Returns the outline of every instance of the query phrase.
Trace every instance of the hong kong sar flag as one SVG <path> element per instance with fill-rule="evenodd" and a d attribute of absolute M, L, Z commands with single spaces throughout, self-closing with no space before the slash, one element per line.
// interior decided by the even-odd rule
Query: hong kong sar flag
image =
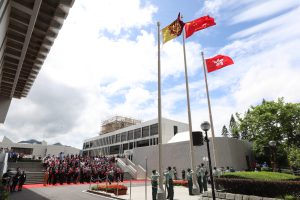
<path fill-rule="evenodd" d="M 233 61 L 229 56 L 220 55 L 218 55 L 216 56 L 205 60 L 206 62 L 207 69 L 208 73 L 211 72 L 215 71 L 222 68 L 235 63 Z"/>

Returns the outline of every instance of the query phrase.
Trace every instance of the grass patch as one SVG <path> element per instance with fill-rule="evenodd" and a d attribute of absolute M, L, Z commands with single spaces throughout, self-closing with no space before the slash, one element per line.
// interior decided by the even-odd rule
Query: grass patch
<path fill-rule="evenodd" d="M 230 178 L 230 177 L 235 178 L 233 177 L 240 178 L 252 179 L 269 181 L 287 180 L 300 179 L 300 177 L 298 176 L 293 175 L 284 173 L 272 172 L 260 171 L 262 172 L 229 172 L 224 174 L 223 176 Z"/>

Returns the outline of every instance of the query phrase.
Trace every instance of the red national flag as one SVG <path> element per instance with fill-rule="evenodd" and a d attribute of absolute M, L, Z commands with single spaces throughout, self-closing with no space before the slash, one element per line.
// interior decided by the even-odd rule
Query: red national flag
<path fill-rule="evenodd" d="M 229 65 L 234 64 L 233 60 L 228 56 L 221 55 L 217 55 L 217 56 L 207 59 L 205 59 L 208 73 L 220 69 Z"/>
<path fill-rule="evenodd" d="M 204 16 L 189 22 L 185 24 L 185 28 L 186 38 L 190 37 L 193 33 L 203 29 L 207 28 L 211 26 L 216 25 L 216 24 L 213 17 L 208 16 Z"/>

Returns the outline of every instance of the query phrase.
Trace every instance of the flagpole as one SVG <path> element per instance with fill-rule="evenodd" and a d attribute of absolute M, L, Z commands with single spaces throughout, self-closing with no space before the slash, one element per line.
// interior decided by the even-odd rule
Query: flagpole
<path fill-rule="evenodd" d="M 157 21 L 158 39 L 158 133 L 159 139 L 158 137 L 159 156 L 159 187 L 157 192 L 157 196 L 158 200 L 165 200 L 165 195 L 163 187 L 163 178 L 162 159 L 162 119 L 161 114 L 162 116 L 161 105 L 161 73 L 160 50 L 160 23 L 158 22 Z"/>
<path fill-rule="evenodd" d="M 189 89 L 188 82 L 188 78 L 187 65 L 186 58 L 185 41 L 185 31 L 183 31 L 183 48 L 184 58 L 185 76 L 186 87 L 187 103 L 188 117 L 189 127 L 190 145 L 190 152 L 191 164 L 191 168 L 195 173 L 194 149 L 193 145 L 192 128 L 192 123 L 190 106 Z M 199 191 L 196 182 L 196 176 L 197 175 L 193 174 L 193 194 L 199 194 Z"/>
<path fill-rule="evenodd" d="M 201 52 L 203 63 L 204 74 L 206 87 L 207 100 L 208 104 L 209 111 L 209 115 L 211 127 L 212 139 L 213 155 L 214 162 L 214 166 L 217 167 L 217 164 L 215 147 L 214 138 L 215 140 L 214 128 L 212 115 L 211 108 L 209 93 L 208 86 L 207 78 L 207 74 L 206 69 L 207 69 L 206 64 L 204 57 L 204 53 L 202 52 Z"/>

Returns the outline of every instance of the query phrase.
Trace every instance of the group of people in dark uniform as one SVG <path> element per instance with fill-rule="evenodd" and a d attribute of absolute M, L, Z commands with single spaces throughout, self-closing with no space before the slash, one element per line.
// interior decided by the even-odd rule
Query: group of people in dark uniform
<path fill-rule="evenodd" d="M 49 156 L 44 159 L 44 165 L 46 169 L 44 179 L 44 185 L 50 184 L 54 185 L 58 183 L 60 184 L 67 183 L 67 184 L 74 183 L 74 184 L 88 182 L 86 183 L 95 182 L 109 181 L 109 183 L 113 182 L 118 180 L 123 182 L 124 173 L 121 168 L 117 167 L 115 157 L 96 156 L 96 157 L 85 156 L 75 155 L 68 155 L 66 156 L 61 156 L 57 157 L 53 156 Z"/>
<path fill-rule="evenodd" d="M 21 191 L 24 184 L 26 180 L 26 175 L 25 171 L 23 171 L 21 172 L 20 168 L 17 168 L 15 173 L 9 169 L 8 169 L 6 173 L 3 174 L 2 179 L 2 185 L 4 186 L 5 190 L 10 192 Z"/>
<path fill-rule="evenodd" d="M 207 180 L 208 172 L 206 168 L 203 163 L 200 165 L 198 165 L 195 172 L 188 168 L 187 171 L 186 176 L 188 183 L 188 185 L 189 195 L 193 195 L 192 189 L 193 185 L 193 180 L 192 178 L 194 173 L 196 173 L 197 180 L 198 186 L 199 184 L 200 193 L 203 193 L 203 191 L 207 191 Z M 177 180 L 177 174 L 176 167 L 170 168 L 172 167 L 168 167 L 164 173 L 166 187 L 167 193 L 167 199 L 173 200 L 174 198 L 174 185 L 173 180 Z M 158 184 L 158 180 L 160 176 L 158 172 L 154 170 L 153 169 L 151 177 L 152 191 L 152 199 L 155 200 L 157 199 Z M 186 172 L 182 173 L 182 180 L 185 180 L 185 173 Z"/>

